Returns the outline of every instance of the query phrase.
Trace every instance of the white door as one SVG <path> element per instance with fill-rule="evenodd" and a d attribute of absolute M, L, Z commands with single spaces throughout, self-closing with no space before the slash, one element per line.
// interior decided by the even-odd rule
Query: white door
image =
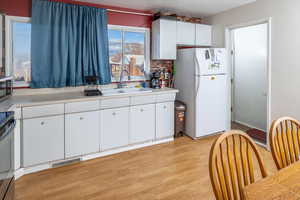
<path fill-rule="evenodd" d="M 132 106 L 130 109 L 130 142 L 131 144 L 143 142 L 153 140 L 155 137 L 155 104 L 148 104 L 150 105 Z"/>
<path fill-rule="evenodd" d="M 157 103 L 156 106 L 156 139 L 165 138 L 170 137 L 174 135 L 174 102 L 166 102 L 162 103 Z"/>
<path fill-rule="evenodd" d="M 267 74 L 268 30 L 268 24 L 261 24 L 237 29 L 233 30 L 234 44 L 234 69 L 233 75 L 234 79 L 233 92 L 233 121 L 235 121 L 248 126 L 266 131 L 267 129 Z"/>
<path fill-rule="evenodd" d="M 101 145 L 100 146 L 101 150 L 106 150 L 115 148 L 125 146 L 129 144 L 129 107 L 125 107 L 123 108 L 119 108 L 103 110 L 101 112 L 101 134 L 100 141 Z"/>
<path fill-rule="evenodd" d="M 198 86 L 197 92 L 198 91 L 196 99 L 196 137 L 199 137 L 219 132 L 226 130 L 227 115 L 228 111 L 227 106 L 227 94 L 226 89 L 227 79 L 227 75 L 214 75 L 210 76 L 199 76 L 196 82 Z"/>
<path fill-rule="evenodd" d="M 73 114 L 69 114 L 65 115 L 65 152 L 66 158 L 83 155 L 91 153 L 100 151 L 99 147 L 100 145 L 100 137 L 99 122 L 100 120 L 99 111 L 95 111 L 91 112 L 86 112 Z"/>
<path fill-rule="evenodd" d="M 25 167 L 51 161 L 59 160 L 64 158 L 64 116 L 63 115 L 59 116 L 56 116 L 40 118 L 28 119 L 23 119 L 23 142 L 22 146 L 23 150 L 23 166 Z"/>

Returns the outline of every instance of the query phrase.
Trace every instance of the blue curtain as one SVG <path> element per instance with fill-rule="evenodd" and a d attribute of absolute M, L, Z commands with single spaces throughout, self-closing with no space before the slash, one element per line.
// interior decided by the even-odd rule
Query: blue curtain
<path fill-rule="evenodd" d="M 31 39 L 32 77 L 31 88 L 54 88 L 70 86 L 85 85 L 84 76 L 95 75 L 99 77 L 99 84 L 106 84 L 111 83 L 111 71 L 109 65 L 108 40 L 107 27 L 107 17 L 106 10 L 99 8 L 75 5 L 58 2 L 53 2 L 42 0 L 32 0 L 32 17 L 31 22 L 32 24 Z"/>

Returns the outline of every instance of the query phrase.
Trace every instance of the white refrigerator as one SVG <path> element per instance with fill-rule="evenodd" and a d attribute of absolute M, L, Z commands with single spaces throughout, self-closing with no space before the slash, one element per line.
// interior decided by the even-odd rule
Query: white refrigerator
<path fill-rule="evenodd" d="M 189 48 L 187 49 L 178 49 L 177 59 L 175 65 L 176 69 L 175 78 L 175 88 L 179 89 L 177 99 L 183 102 L 187 105 L 186 122 L 186 134 L 195 139 L 201 137 L 224 131 L 230 128 L 229 123 L 230 108 L 229 110 L 228 73 L 226 50 L 221 48 Z"/>

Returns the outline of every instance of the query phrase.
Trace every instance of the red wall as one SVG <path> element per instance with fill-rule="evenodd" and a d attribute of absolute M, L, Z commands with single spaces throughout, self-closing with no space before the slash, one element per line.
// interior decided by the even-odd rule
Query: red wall
<path fill-rule="evenodd" d="M 108 22 L 109 24 L 118 25 L 130 26 L 147 27 L 151 27 L 152 16 L 137 15 L 124 13 L 113 12 L 109 11 L 108 14 Z M 0 11 L 8 15 L 28 17 L 32 16 L 31 15 L 31 1 L 33 0 L 0 0 Z M 82 5 L 91 6 L 102 8 L 108 8 L 118 10 L 150 14 L 150 12 L 131 9 L 116 7 L 102 5 L 98 4 L 94 4 L 81 2 L 75 2 L 71 0 L 54 0 L 57 1 L 76 4 Z"/>

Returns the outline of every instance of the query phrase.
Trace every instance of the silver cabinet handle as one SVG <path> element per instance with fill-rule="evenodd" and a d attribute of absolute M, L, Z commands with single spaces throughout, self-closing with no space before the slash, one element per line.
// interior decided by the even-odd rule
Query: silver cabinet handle
<path fill-rule="evenodd" d="M 85 118 L 81 117 L 80 116 L 80 120 L 83 120 Z"/>
<path fill-rule="evenodd" d="M 113 112 L 112 115 L 115 116 L 116 114 L 116 112 Z"/>
<path fill-rule="evenodd" d="M 44 125 L 46 123 L 42 121 L 41 124 L 42 125 Z"/>

